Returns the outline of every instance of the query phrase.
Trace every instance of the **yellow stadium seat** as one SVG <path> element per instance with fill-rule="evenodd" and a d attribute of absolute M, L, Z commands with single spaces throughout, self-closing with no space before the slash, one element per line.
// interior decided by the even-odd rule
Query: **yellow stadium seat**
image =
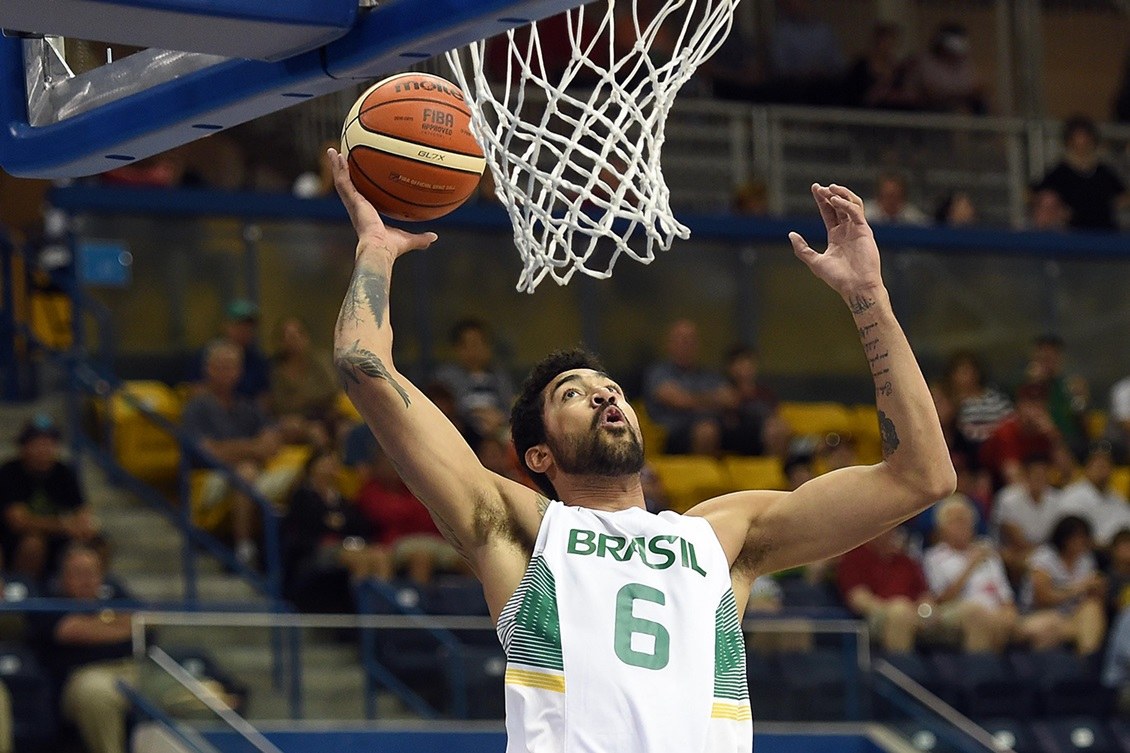
<path fill-rule="evenodd" d="M 357 469 L 345 466 L 341 466 L 338 473 L 338 488 L 343 497 L 350 499 L 355 499 L 365 481 L 361 474 Z"/>
<path fill-rule="evenodd" d="M 678 512 L 683 512 L 703 500 L 731 490 L 730 483 L 721 463 L 713 458 L 705 456 L 685 455 L 663 455 L 655 457 L 648 461 L 650 466 L 654 469 L 668 496 L 671 508 Z"/>
<path fill-rule="evenodd" d="M 1098 409 L 1092 409 L 1085 414 L 1085 424 L 1087 435 L 1090 440 L 1097 440 L 1103 437 L 1106 431 L 1108 424 L 1108 415 L 1104 410 Z"/>
<path fill-rule="evenodd" d="M 729 485 L 732 490 L 763 489 L 784 490 L 788 488 L 788 482 L 783 470 L 783 466 L 779 458 L 767 457 L 730 456 L 723 459 L 722 463 L 729 480 Z"/>
<path fill-rule="evenodd" d="M 666 431 L 662 426 L 651 419 L 644 403 L 641 399 L 630 403 L 638 418 L 645 450 L 650 455 L 658 455 L 663 453 L 666 442 Z"/>
<path fill-rule="evenodd" d="M 1114 468 L 1110 483 L 1111 488 L 1125 497 L 1130 497 L 1130 467 L 1124 466 Z"/>
<path fill-rule="evenodd" d="M 342 390 L 338 395 L 335 403 L 335 407 L 338 415 L 350 422 L 357 423 L 364 422 L 362 417 L 346 393 Z"/>
<path fill-rule="evenodd" d="M 30 309 L 30 327 L 36 338 L 50 349 L 65 349 L 71 347 L 73 336 L 73 307 L 70 299 L 65 293 L 40 291 L 32 294 L 29 299 Z"/>
<path fill-rule="evenodd" d="M 881 437 L 879 429 L 877 408 L 873 405 L 861 404 L 850 407 L 852 426 L 851 432 L 856 442 L 857 454 L 861 463 L 868 464 L 876 463 L 882 460 Z"/>
<path fill-rule="evenodd" d="M 852 433 L 853 423 L 852 413 L 845 405 L 832 402 L 782 402 L 779 406 L 780 416 L 797 435 L 823 436 L 832 433 L 844 435 Z"/>
<path fill-rule="evenodd" d="M 127 393 L 145 406 L 173 424 L 179 423 L 182 405 L 173 390 L 162 382 L 143 380 L 126 382 L 110 399 L 110 415 L 113 422 L 112 445 L 114 456 L 127 472 L 142 479 L 155 482 L 169 481 L 176 475 L 180 458 L 179 446 L 174 436 L 136 408 L 123 393 Z"/>

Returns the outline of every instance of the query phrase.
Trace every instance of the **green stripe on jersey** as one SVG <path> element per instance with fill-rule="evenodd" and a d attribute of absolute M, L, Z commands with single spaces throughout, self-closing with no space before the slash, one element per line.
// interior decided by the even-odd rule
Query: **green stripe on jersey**
<path fill-rule="evenodd" d="M 554 576 L 542 556 L 533 558 L 513 597 L 500 614 L 500 630 L 502 642 L 509 662 L 539 668 L 563 671 L 560 625 L 556 597 Z"/>
<path fill-rule="evenodd" d="M 727 589 L 716 611 L 715 663 L 715 678 L 714 697 L 722 699 L 737 700 L 748 700 L 748 688 L 746 680 L 746 670 L 744 638 L 741 628 L 735 598 L 731 589 Z"/>

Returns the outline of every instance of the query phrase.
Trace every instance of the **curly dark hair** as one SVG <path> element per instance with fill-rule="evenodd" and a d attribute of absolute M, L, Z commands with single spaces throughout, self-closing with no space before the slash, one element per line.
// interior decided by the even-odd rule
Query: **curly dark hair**
<path fill-rule="evenodd" d="M 546 434 L 543 413 L 544 401 L 543 390 L 558 374 L 575 369 L 590 369 L 603 373 L 605 369 L 596 355 L 579 348 L 551 353 L 535 365 L 526 379 L 512 408 L 510 421 L 511 435 L 522 467 L 530 477 L 552 500 L 557 496 L 556 490 L 546 474 L 533 471 L 526 463 L 525 454 L 529 448 L 546 441 Z"/>

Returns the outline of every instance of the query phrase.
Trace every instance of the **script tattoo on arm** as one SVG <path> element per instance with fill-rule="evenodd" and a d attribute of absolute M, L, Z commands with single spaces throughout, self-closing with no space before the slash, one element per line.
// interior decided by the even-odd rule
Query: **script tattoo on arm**
<path fill-rule="evenodd" d="M 410 407 L 412 401 L 405 389 L 397 382 L 381 359 L 372 352 L 359 346 L 359 341 L 355 341 L 349 349 L 335 354 L 335 362 L 342 380 L 343 385 L 348 393 L 351 385 L 359 385 L 361 381 L 359 375 L 385 380 L 395 389 L 404 402 L 406 408 Z"/>
<path fill-rule="evenodd" d="M 470 558 L 469 553 L 465 544 L 456 534 L 454 529 L 444 518 L 431 510 L 431 516 L 437 528 L 443 537 L 455 550 L 464 560 L 470 562 Z"/>

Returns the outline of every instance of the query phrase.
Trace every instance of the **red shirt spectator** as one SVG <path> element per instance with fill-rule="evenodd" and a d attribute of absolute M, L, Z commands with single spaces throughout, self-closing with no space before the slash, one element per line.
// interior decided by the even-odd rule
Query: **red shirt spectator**
<path fill-rule="evenodd" d="M 1039 455 L 1051 458 L 1053 466 L 1069 478 L 1074 464 L 1046 408 L 1046 391 L 1040 385 L 1030 384 L 1018 390 L 1016 398 L 1016 411 L 1014 415 L 1002 421 L 981 446 L 979 453 L 981 463 L 993 476 L 994 485 L 997 489 L 1022 480 L 1022 458 Z"/>
<path fill-rule="evenodd" d="M 358 493 L 357 505 L 376 530 L 378 544 L 392 545 L 406 536 L 424 534 L 439 538 L 440 534 L 424 505 L 398 480 L 392 483 L 387 479 L 376 476 L 368 481 Z"/>
<path fill-rule="evenodd" d="M 846 601 L 850 592 L 859 587 L 867 588 L 874 596 L 884 600 L 901 596 L 915 601 L 928 595 L 928 586 L 921 568 L 917 562 L 900 549 L 892 549 L 880 545 L 877 540 L 863 545 L 845 554 L 839 563 L 837 574 L 840 590 Z"/>

